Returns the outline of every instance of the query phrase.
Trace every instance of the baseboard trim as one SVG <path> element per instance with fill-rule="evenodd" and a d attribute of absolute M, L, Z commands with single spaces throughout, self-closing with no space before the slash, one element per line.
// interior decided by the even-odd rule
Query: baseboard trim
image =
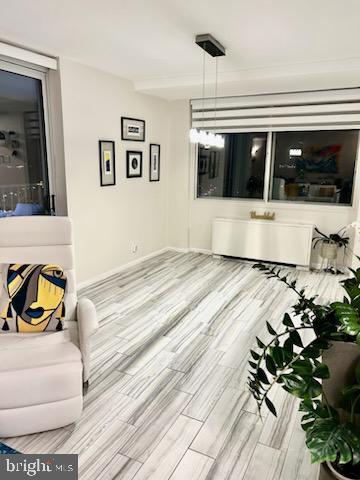
<path fill-rule="evenodd" d="M 137 265 L 151 258 L 161 254 L 167 251 L 172 251 L 180 253 L 186 253 L 193 252 L 205 254 L 212 255 L 212 251 L 205 249 L 189 248 L 185 248 L 171 247 L 169 246 L 153 252 L 147 255 L 138 258 L 132 261 L 93 277 L 87 280 L 81 282 L 77 284 L 77 290 L 80 290 L 90 286 L 98 282 L 105 280 L 110 277 L 127 269 Z"/>
<path fill-rule="evenodd" d="M 209 255 L 213 255 L 213 252 L 211 250 L 205 249 L 195 248 L 191 248 L 188 250 L 192 252 L 199 253 Z"/>
<path fill-rule="evenodd" d="M 188 253 L 192 252 L 197 253 L 208 255 L 213 255 L 212 251 L 208 249 L 194 248 L 193 247 L 187 248 L 183 248 L 168 246 L 136 259 L 121 266 L 108 271 L 91 278 L 91 279 L 81 282 L 77 286 L 78 290 L 85 288 L 93 284 L 106 279 L 113 275 L 121 272 L 131 267 L 141 263 L 151 258 L 163 253 L 167 251 L 172 251 L 180 253 Z M 315 263 L 311 265 L 311 268 L 316 269 L 320 269 L 320 263 Z M 345 268 L 345 266 L 339 265 L 339 268 Z M 253 263 L 253 261 L 249 261 L 249 263 Z"/>
<path fill-rule="evenodd" d="M 186 253 L 193 252 L 207 255 L 211 255 L 213 254 L 211 250 L 191 247 L 189 248 L 183 248 L 168 246 L 141 257 L 115 268 L 103 273 L 84 281 L 77 284 L 77 289 L 80 290 L 92 285 L 93 284 L 105 280 L 110 277 L 127 269 L 137 265 L 151 258 L 161 254 L 167 251 L 172 251 L 180 253 Z M 321 264 L 319 263 L 314 263 L 311 265 L 311 269 L 320 270 Z M 338 265 L 338 268 L 346 268 L 346 265 Z"/>
<path fill-rule="evenodd" d="M 167 250 L 170 251 L 174 251 L 180 253 L 188 253 L 193 250 L 189 249 L 191 248 L 186 248 L 172 247 L 171 246 L 167 247 Z"/>
<path fill-rule="evenodd" d="M 159 250 L 158 250 L 129 262 L 126 263 L 120 266 L 102 273 L 93 277 L 87 280 L 81 282 L 77 284 L 77 290 L 80 290 L 90 286 L 95 283 L 105 280 L 110 277 L 127 269 L 137 265 L 151 258 L 173 249 L 169 247 L 165 247 Z"/>

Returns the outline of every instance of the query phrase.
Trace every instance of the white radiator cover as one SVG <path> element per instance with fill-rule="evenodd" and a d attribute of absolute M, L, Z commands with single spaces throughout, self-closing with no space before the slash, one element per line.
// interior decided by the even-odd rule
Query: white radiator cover
<path fill-rule="evenodd" d="M 314 225 L 310 224 L 290 223 L 263 220 L 245 220 L 233 218 L 214 218 L 212 225 L 212 253 L 216 255 L 223 255 L 258 260 L 290 264 L 308 268 L 310 267 L 310 260 Z"/>

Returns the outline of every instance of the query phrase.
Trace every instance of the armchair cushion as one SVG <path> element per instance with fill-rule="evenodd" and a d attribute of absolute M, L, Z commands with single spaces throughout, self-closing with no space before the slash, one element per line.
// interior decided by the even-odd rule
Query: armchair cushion
<path fill-rule="evenodd" d="M 0 357 L 0 410 L 12 408 L 17 408 L 63 400 L 80 396 L 82 380 L 82 368 L 80 351 L 71 341 L 62 341 L 61 337 L 57 337 L 58 342 L 51 342 L 46 344 L 37 336 L 27 335 L 25 341 L 16 342 L 16 337 L 11 339 L 11 335 L 22 335 L 20 334 L 10 334 L 1 337 L 5 340 L 1 342 Z"/>

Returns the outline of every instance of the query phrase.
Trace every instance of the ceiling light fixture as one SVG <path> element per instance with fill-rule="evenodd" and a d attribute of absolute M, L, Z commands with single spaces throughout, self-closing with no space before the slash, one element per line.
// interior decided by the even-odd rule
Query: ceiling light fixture
<path fill-rule="evenodd" d="M 201 47 L 204 51 L 203 58 L 203 74 L 202 97 L 202 129 L 191 128 L 190 133 L 190 139 L 191 143 L 198 143 L 208 148 L 211 147 L 223 148 L 225 143 L 223 135 L 216 134 L 217 97 L 218 77 L 218 66 L 217 57 L 221 56 L 225 56 L 225 48 L 213 37 L 209 34 L 196 35 L 195 43 Z M 204 128 L 205 93 L 205 53 L 207 53 L 216 59 L 215 91 L 214 100 L 214 132 L 208 131 Z"/>

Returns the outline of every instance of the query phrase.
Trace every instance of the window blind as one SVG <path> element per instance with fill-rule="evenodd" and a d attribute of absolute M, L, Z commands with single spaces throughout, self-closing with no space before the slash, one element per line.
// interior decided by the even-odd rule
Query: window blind
<path fill-rule="evenodd" d="M 196 99 L 191 100 L 191 115 L 192 127 L 209 130 L 215 130 L 219 132 L 242 132 L 271 131 L 332 129 L 336 128 L 347 129 L 360 129 L 360 88 L 326 90 L 306 92 L 286 93 L 216 98 Z"/>

